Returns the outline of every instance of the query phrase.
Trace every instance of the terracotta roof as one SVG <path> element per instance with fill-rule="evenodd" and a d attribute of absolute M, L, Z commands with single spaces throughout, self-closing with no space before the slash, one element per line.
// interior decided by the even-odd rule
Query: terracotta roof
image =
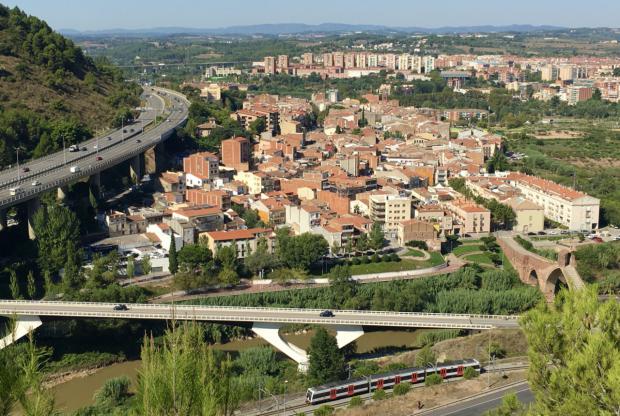
<path fill-rule="evenodd" d="M 207 232 L 206 234 L 215 241 L 243 240 L 252 239 L 258 234 L 270 233 L 272 230 L 269 228 L 253 228 L 251 229 L 238 230 L 226 231 L 215 231 Z"/>

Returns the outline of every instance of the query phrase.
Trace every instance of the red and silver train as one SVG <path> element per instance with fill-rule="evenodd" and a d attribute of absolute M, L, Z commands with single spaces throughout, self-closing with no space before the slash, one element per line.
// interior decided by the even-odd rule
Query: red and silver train
<path fill-rule="evenodd" d="M 367 377 L 335 382 L 316 387 L 312 387 L 307 390 L 306 402 L 312 404 L 317 404 L 340 399 L 370 392 L 380 389 L 390 389 L 400 383 L 420 384 L 424 382 L 427 375 L 437 373 L 444 379 L 458 378 L 463 376 L 465 368 L 471 367 L 480 373 L 480 363 L 474 359 L 465 359 L 456 361 L 446 362 L 436 366 L 407 368 L 384 373 L 377 374 Z"/>

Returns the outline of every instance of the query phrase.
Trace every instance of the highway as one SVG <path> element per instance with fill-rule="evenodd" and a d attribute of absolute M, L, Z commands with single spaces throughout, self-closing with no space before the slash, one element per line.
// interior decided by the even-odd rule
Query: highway
<path fill-rule="evenodd" d="M 74 182 L 79 179 L 107 169 L 147 150 L 168 137 L 176 127 L 184 123 L 187 118 L 189 102 L 182 95 L 175 92 L 158 88 L 146 88 L 143 95 L 146 105 L 137 122 L 105 135 L 80 143 L 80 149 L 86 148 L 72 153 L 68 149 L 19 165 L 19 180 L 17 166 L 0 171 L 0 210 L 28 200 L 48 190 Z M 164 117 L 164 121 L 155 126 L 155 120 L 158 115 Z M 15 195 L 11 195 L 10 188 L 19 187 L 20 191 Z M 76 166 L 81 170 L 77 173 L 70 173 L 71 166 Z M 25 167 L 29 172 L 24 172 Z"/>
<path fill-rule="evenodd" d="M 106 318 L 128 319 L 189 320 L 218 322 L 251 323 L 258 322 L 339 325 L 351 325 L 379 327 L 440 328 L 469 329 L 518 328 L 518 316 L 446 314 L 395 312 L 335 310 L 333 317 L 320 317 L 321 310 L 311 309 L 228 307 L 199 306 L 195 305 L 141 304 L 126 304 L 128 310 L 124 311 L 114 310 L 116 304 L 110 303 L 64 302 L 46 301 L 22 301 L 0 300 L 0 315 L 9 316 L 15 315 L 61 317 Z"/>

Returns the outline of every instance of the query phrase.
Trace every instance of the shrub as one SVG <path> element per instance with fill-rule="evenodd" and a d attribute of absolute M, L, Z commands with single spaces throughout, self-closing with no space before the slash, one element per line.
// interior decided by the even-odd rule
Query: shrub
<path fill-rule="evenodd" d="M 361 259 L 360 258 L 362 264 L 367 264 L 371 262 L 371 261 L 368 256 L 362 256 Z"/>
<path fill-rule="evenodd" d="M 438 374 L 437 373 L 433 373 L 428 375 L 427 375 L 425 379 L 425 385 L 428 386 L 438 385 L 442 383 L 443 381 L 442 377 Z"/>
<path fill-rule="evenodd" d="M 502 348 L 499 344 L 495 343 L 491 343 L 489 347 L 489 353 L 490 355 L 495 357 L 496 358 L 503 358 L 506 356 L 506 352 L 504 348 Z"/>
<path fill-rule="evenodd" d="M 352 259 L 351 262 L 353 265 L 357 265 L 361 264 L 361 262 L 359 258 L 356 257 Z"/>
<path fill-rule="evenodd" d="M 113 378 L 106 381 L 100 390 L 97 391 L 95 395 L 95 401 L 99 404 L 107 404 L 112 406 L 116 406 L 122 403 L 124 399 L 128 396 L 130 381 L 128 377 L 122 376 L 123 377 Z"/>
<path fill-rule="evenodd" d="M 415 248 L 418 248 L 422 250 L 428 250 L 428 247 L 425 241 L 415 240 L 413 240 L 408 242 L 407 241 L 406 246 L 407 246 Z"/>
<path fill-rule="evenodd" d="M 374 253 L 371 258 L 372 262 L 377 263 L 381 261 L 381 259 L 377 253 Z"/>
<path fill-rule="evenodd" d="M 394 262 L 400 262 L 401 260 L 401 259 L 398 254 L 394 253 L 392 253 L 391 256 L 391 261 Z"/>
<path fill-rule="evenodd" d="M 314 416 L 329 416 L 333 414 L 334 414 L 335 409 L 331 406 L 327 405 L 323 405 L 316 409 L 313 413 Z"/>
<path fill-rule="evenodd" d="M 479 374 L 475 369 L 471 367 L 466 367 L 463 373 L 463 377 L 467 380 L 469 380 L 475 378 L 479 376 Z"/>
<path fill-rule="evenodd" d="M 356 396 L 350 399 L 348 406 L 350 408 L 359 407 L 363 405 L 363 401 L 361 397 L 360 396 Z"/>
<path fill-rule="evenodd" d="M 378 401 L 383 400 L 387 398 L 387 393 L 382 389 L 378 389 L 376 390 L 375 390 L 372 396 L 373 400 Z"/>
<path fill-rule="evenodd" d="M 391 260 L 391 256 L 390 254 L 386 254 L 381 257 L 381 262 L 390 262 Z"/>
<path fill-rule="evenodd" d="M 417 341 L 420 346 L 432 346 L 437 342 L 458 337 L 458 336 L 462 335 L 462 331 L 457 329 L 449 329 L 445 330 L 437 330 L 431 331 L 424 333 L 418 337 Z"/>
<path fill-rule="evenodd" d="M 393 390 L 393 394 L 396 396 L 400 396 L 405 395 L 410 391 L 411 387 L 410 383 L 400 383 L 395 386 Z"/>

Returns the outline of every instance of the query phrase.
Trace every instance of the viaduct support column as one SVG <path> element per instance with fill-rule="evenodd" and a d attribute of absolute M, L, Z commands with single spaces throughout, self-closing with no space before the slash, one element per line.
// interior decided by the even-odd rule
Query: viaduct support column
<path fill-rule="evenodd" d="M 11 344 L 22 337 L 33 331 L 37 328 L 43 324 L 38 316 L 34 316 L 18 315 L 15 320 L 13 327 L 8 335 L 1 339 L 0 340 L 0 350 Z"/>
<path fill-rule="evenodd" d="M 142 160 L 143 154 L 138 154 L 140 155 L 137 155 L 133 158 L 132 159 L 130 163 L 130 176 L 133 182 L 134 183 L 138 183 L 142 177 Z"/>
<path fill-rule="evenodd" d="M 96 195 L 99 196 L 101 195 L 101 174 L 102 173 L 98 172 L 90 176 L 90 184 L 96 188 Z"/>
<path fill-rule="evenodd" d="M 67 186 L 61 186 L 57 188 L 57 201 L 62 203 L 63 202 L 65 201 L 67 194 L 68 190 Z"/>
<path fill-rule="evenodd" d="M 145 161 L 145 173 L 151 175 L 152 175 L 162 170 L 163 166 L 165 160 L 162 154 L 163 153 L 162 144 L 158 143 L 157 145 L 149 149 L 147 149 L 144 155 Z"/>
<path fill-rule="evenodd" d="M 37 196 L 27 202 L 28 231 L 29 237 L 32 241 L 36 238 L 33 221 L 35 213 L 37 212 L 40 207 L 40 198 Z"/>
<path fill-rule="evenodd" d="M 5 230 L 7 227 L 7 210 L 5 209 L 0 209 L 0 231 Z"/>

